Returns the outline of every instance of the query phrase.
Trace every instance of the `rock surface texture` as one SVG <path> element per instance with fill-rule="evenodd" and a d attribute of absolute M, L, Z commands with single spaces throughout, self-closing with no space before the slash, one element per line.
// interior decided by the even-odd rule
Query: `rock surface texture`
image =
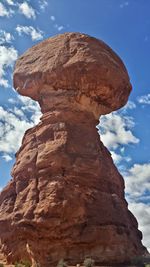
<path fill-rule="evenodd" d="M 37 262 L 42 267 L 54 266 L 60 258 L 66 258 L 71 264 L 82 262 L 87 254 L 98 262 L 110 264 L 125 263 L 137 255 L 142 255 L 146 250 L 141 243 L 142 235 L 138 228 L 137 221 L 128 209 L 124 194 L 124 180 L 113 163 L 111 156 L 100 140 L 96 127 L 100 115 L 108 113 L 121 107 L 127 102 L 131 87 L 126 69 L 119 57 L 103 42 L 83 34 L 75 33 L 67 33 L 46 40 L 30 49 L 17 60 L 14 73 L 14 86 L 20 94 L 31 97 L 39 102 L 43 115 L 39 124 L 25 133 L 20 150 L 16 153 L 16 162 L 12 171 L 12 179 L 0 194 L 0 230 L 1 250 L 6 256 L 8 262 L 12 262 L 29 259 L 35 267 Z"/>

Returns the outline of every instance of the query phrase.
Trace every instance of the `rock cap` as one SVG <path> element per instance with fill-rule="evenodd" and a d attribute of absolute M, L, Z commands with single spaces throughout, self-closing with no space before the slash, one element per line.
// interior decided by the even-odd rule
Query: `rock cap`
<path fill-rule="evenodd" d="M 14 73 L 14 87 L 21 95 L 28 96 L 39 102 L 44 112 L 42 99 L 45 97 L 47 99 L 52 97 L 52 93 L 57 92 L 57 100 L 59 97 L 59 107 L 60 105 L 61 99 L 60 95 L 64 94 L 65 98 L 70 102 L 70 97 L 77 104 L 79 108 L 92 111 L 96 117 L 102 114 L 106 114 L 118 109 L 126 104 L 131 89 L 131 85 L 127 71 L 122 61 L 112 49 L 102 41 L 81 33 L 65 33 L 47 39 L 27 50 L 16 62 Z M 45 111 L 52 108 L 51 104 Z M 48 105 L 48 99 L 46 105 Z"/>

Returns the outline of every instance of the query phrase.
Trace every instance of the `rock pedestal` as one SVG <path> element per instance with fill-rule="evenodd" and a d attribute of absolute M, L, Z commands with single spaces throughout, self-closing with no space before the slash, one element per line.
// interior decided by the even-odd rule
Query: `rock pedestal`
<path fill-rule="evenodd" d="M 18 60 L 14 75 L 14 85 L 21 94 L 30 96 L 39 101 L 43 114 L 39 124 L 26 132 L 20 149 L 16 155 L 16 162 L 12 171 L 13 178 L 0 195 L 0 231 L 1 249 L 9 262 L 28 260 L 32 262 L 32 267 L 38 264 L 42 267 L 54 266 L 62 258 L 67 259 L 69 263 L 74 264 L 82 262 L 87 255 L 93 258 L 97 262 L 112 264 L 122 264 L 129 261 L 137 255 L 141 255 L 146 251 L 141 242 L 142 235 L 138 228 L 137 221 L 128 209 L 124 194 L 124 180 L 113 163 L 111 156 L 100 140 L 96 127 L 99 115 L 120 107 L 127 101 L 127 96 L 131 89 L 128 76 L 123 64 L 113 51 L 103 43 L 87 35 L 77 34 L 65 34 L 48 40 L 32 48 Z M 93 49 L 97 49 L 97 59 L 92 57 Z M 92 90 L 91 77 L 95 67 L 95 71 Z M 63 52 L 59 52 L 56 57 L 55 49 Z M 34 52 L 40 54 L 36 59 Z M 102 68 L 104 76 L 100 76 Z M 41 60 L 45 60 L 45 67 L 43 64 Z M 113 99 L 116 94 L 116 103 Z M 79 55 L 73 59 L 74 54 Z M 44 69 L 40 68 L 40 62 Z M 50 64 L 48 60 L 53 59 Z M 111 78 L 112 73 L 116 73 Z M 80 72 L 82 68 L 82 76 Z M 55 76 L 57 80 L 53 80 Z"/>

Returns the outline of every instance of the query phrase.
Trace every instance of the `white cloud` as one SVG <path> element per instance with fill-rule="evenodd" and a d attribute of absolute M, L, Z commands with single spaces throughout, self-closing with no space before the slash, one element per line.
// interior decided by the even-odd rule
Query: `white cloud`
<path fill-rule="evenodd" d="M 22 110 L 16 107 L 16 106 L 12 108 L 11 107 L 10 111 L 17 116 L 21 118 L 24 118 L 25 116 Z"/>
<path fill-rule="evenodd" d="M 9 83 L 8 80 L 1 78 L 0 79 L 0 86 L 5 87 L 3 88 L 8 88 L 9 87 Z"/>
<path fill-rule="evenodd" d="M 124 158 L 126 162 L 129 162 L 133 159 L 129 156 L 128 156 L 124 157 Z"/>
<path fill-rule="evenodd" d="M 63 25 L 58 25 L 57 23 L 55 24 L 53 25 L 55 29 L 59 30 L 57 31 L 61 31 L 65 28 L 64 27 Z M 56 19 L 57 18 L 53 15 L 50 16 L 51 21 L 53 21 L 55 23 Z"/>
<path fill-rule="evenodd" d="M 14 4 L 13 0 L 6 0 L 7 4 L 12 5 L 10 6 L 15 6 L 15 2 Z"/>
<path fill-rule="evenodd" d="M 28 97 L 20 96 L 19 94 L 18 98 L 22 103 L 22 105 L 23 103 L 22 110 L 24 113 L 24 114 L 28 111 L 32 112 L 32 116 L 31 114 L 30 119 L 32 121 L 34 125 L 38 124 L 39 121 L 41 116 L 41 113 L 39 105 L 36 101 L 34 101 Z"/>
<path fill-rule="evenodd" d="M 25 17 L 30 19 L 31 18 L 35 19 L 36 18 L 36 14 L 34 9 L 25 1 L 23 3 L 19 4 L 19 9 L 20 13 L 22 13 Z"/>
<path fill-rule="evenodd" d="M 62 26 L 58 26 L 58 31 L 60 31 L 64 29 L 64 26 L 60 25 Z"/>
<path fill-rule="evenodd" d="M 18 25 L 16 28 L 16 30 L 20 36 L 24 33 L 24 34 L 29 35 L 30 35 L 32 40 L 35 41 L 43 39 L 43 33 L 44 35 L 43 31 L 42 31 L 38 29 L 33 28 L 35 27 L 30 26 L 26 26 Z"/>
<path fill-rule="evenodd" d="M 129 100 L 127 103 L 122 109 L 123 110 L 128 111 L 126 110 L 131 110 L 136 108 L 136 104 L 132 101 Z"/>
<path fill-rule="evenodd" d="M 59 31 L 63 30 L 64 28 L 64 26 L 62 25 L 55 24 L 54 27 Z"/>
<path fill-rule="evenodd" d="M 11 112 L 6 110 L 2 107 L 0 107 L 0 127 L 1 125 L 0 132 L 0 151 L 7 154 L 8 153 L 14 153 L 21 143 L 21 140 L 24 132 L 27 128 L 31 127 L 31 125 L 28 121 L 22 120 L 15 115 Z"/>
<path fill-rule="evenodd" d="M 112 158 L 115 164 L 117 164 L 121 162 L 123 158 L 122 156 L 113 151 L 110 151 Z"/>
<path fill-rule="evenodd" d="M 125 147 L 121 147 L 120 150 L 121 153 L 123 154 L 125 151 Z"/>
<path fill-rule="evenodd" d="M 10 13 L 2 3 L 0 3 L 0 17 L 5 17 L 3 16 L 9 17 L 10 15 Z"/>
<path fill-rule="evenodd" d="M 45 0 L 39 0 L 39 5 L 41 10 L 46 10 L 44 9 L 48 6 L 48 2 Z"/>
<path fill-rule="evenodd" d="M 132 160 L 131 157 L 122 155 L 115 152 L 116 151 L 110 150 L 111 155 L 113 160 L 116 165 L 118 165 L 118 169 L 120 165 L 117 164 L 120 164 L 121 160 L 122 161 L 130 162 Z"/>
<path fill-rule="evenodd" d="M 120 3 L 120 8 L 123 8 L 129 6 L 129 2 L 127 1 L 123 2 L 121 5 Z"/>
<path fill-rule="evenodd" d="M 18 102 L 16 102 L 14 107 L 10 109 L 7 110 L 0 106 L 0 152 L 3 153 L 3 157 L 6 161 L 10 160 L 11 156 L 11 154 L 16 152 L 20 146 L 21 145 L 21 141 L 24 134 L 27 129 L 32 127 L 39 122 L 39 118 L 41 115 L 40 109 L 38 103 L 28 98 L 21 96 L 18 97 Z"/>
<path fill-rule="evenodd" d="M 8 87 L 9 86 L 8 81 L 5 77 L 6 73 L 6 69 L 12 67 L 18 56 L 18 54 L 17 50 L 13 47 L 6 47 L 2 45 L 0 45 L 0 85 L 4 87 Z"/>
<path fill-rule="evenodd" d="M 54 21 L 56 20 L 55 16 L 52 15 L 50 18 L 53 22 Z"/>
<path fill-rule="evenodd" d="M 8 101 L 10 104 L 15 104 L 16 103 L 16 99 L 12 98 L 9 98 Z"/>
<path fill-rule="evenodd" d="M 5 154 L 1 157 L 7 162 L 8 162 L 12 160 L 12 157 L 10 156 L 11 155 Z"/>
<path fill-rule="evenodd" d="M 6 43 L 11 43 L 12 41 L 13 39 L 14 41 L 14 38 L 12 34 L 7 32 L 3 30 L 0 30 L 0 45 Z"/>
<path fill-rule="evenodd" d="M 129 208 L 133 214 L 134 214 L 138 221 L 139 225 L 139 229 L 142 231 L 143 235 L 143 242 L 144 244 L 148 249 L 150 253 L 150 226 L 149 228 L 150 220 L 150 205 L 142 203 L 138 203 L 132 202 L 130 203 L 129 204 Z"/>
<path fill-rule="evenodd" d="M 148 104 L 149 106 L 150 102 L 150 94 L 146 94 L 148 95 L 144 95 L 137 98 L 137 101 L 141 104 Z"/>
<path fill-rule="evenodd" d="M 130 200 L 134 201 L 138 201 L 150 192 L 150 163 L 146 163 L 142 164 L 134 164 L 127 172 L 126 170 L 125 177 L 126 191 L 129 196 Z"/>
<path fill-rule="evenodd" d="M 139 139 L 134 136 L 131 130 L 134 126 L 133 118 L 127 116 L 123 116 L 120 114 L 116 112 L 103 116 L 101 116 L 100 121 L 100 125 L 98 126 L 100 130 L 100 135 L 101 139 L 105 146 L 109 149 L 115 149 L 120 145 L 122 145 L 135 144 L 139 142 Z"/>

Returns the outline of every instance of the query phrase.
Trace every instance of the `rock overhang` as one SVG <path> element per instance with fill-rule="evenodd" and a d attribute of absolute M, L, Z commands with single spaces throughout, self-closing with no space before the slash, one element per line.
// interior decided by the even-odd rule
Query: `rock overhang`
<path fill-rule="evenodd" d="M 49 106 L 48 101 L 55 96 L 57 100 L 55 104 L 60 108 L 62 103 L 66 101 L 65 106 L 70 105 L 74 108 L 76 106 L 77 108 L 93 112 L 97 119 L 102 114 L 106 114 L 118 109 L 126 104 L 131 88 L 130 80 L 126 69 L 122 61 L 112 49 L 102 41 L 84 34 L 78 33 L 65 33 L 45 40 L 29 49 L 16 62 L 14 73 L 14 88 L 22 95 L 30 97 L 40 103 L 43 113 L 52 108 L 52 102 Z M 44 105 L 49 107 L 44 109 Z"/>

